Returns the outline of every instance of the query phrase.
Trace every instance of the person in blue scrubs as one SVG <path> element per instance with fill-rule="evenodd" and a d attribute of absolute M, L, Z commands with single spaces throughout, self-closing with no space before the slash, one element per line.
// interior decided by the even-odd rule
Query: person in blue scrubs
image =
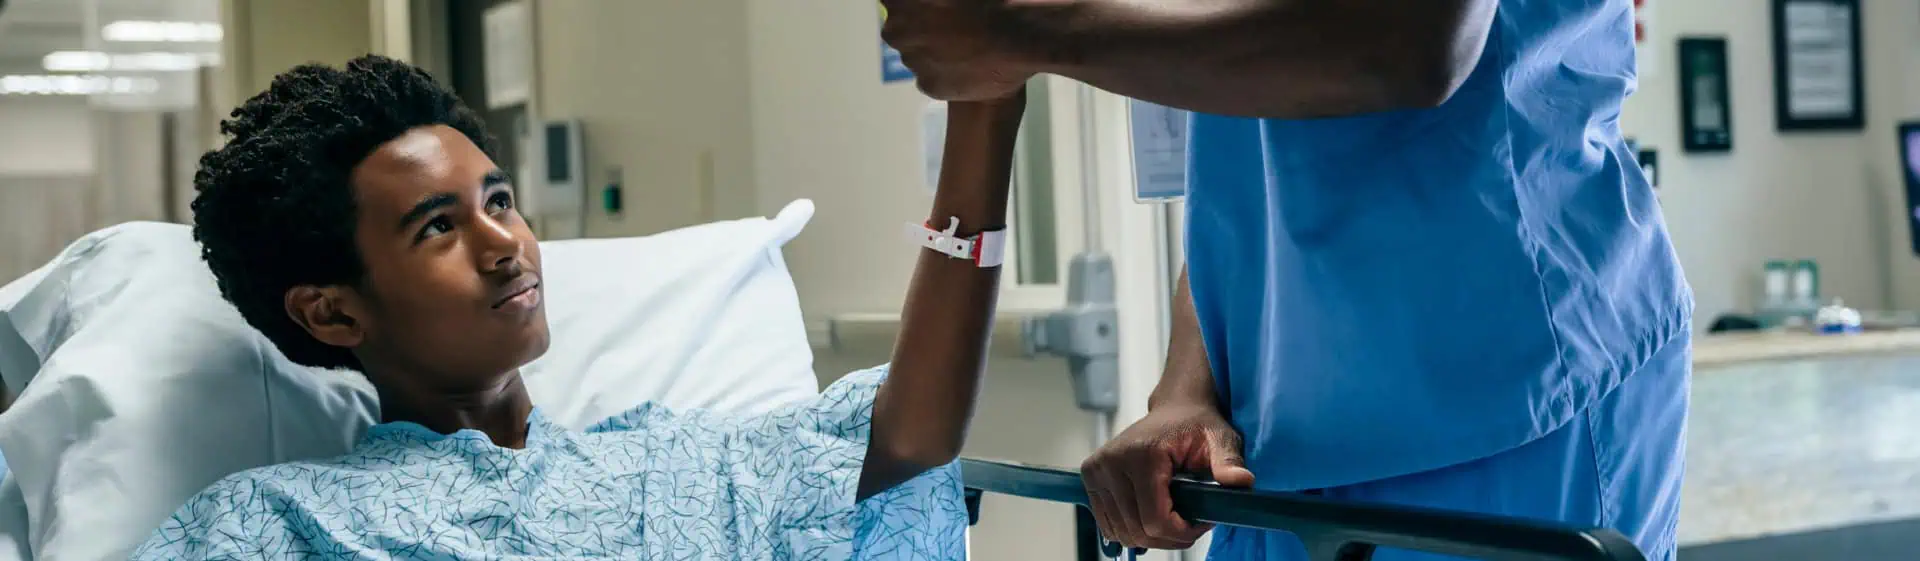
<path fill-rule="evenodd" d="M 1634 20 L 1630 0 L 888 0 L 884 34 L 929 95 L 948 100 L 991 98 L 1046 72 L 1142 100 L 1192 111 L 1187 267 L 1179 287 L 1168 363 L 1145 416 L 1085 461 L 1083 474 L 1103 534 L 1132 547 L 1187 548 L 1209 528 L 1173 514 L 1166 486 L 1174 473 L 1199 472 L 1225 484 L 1617 528 L 1655 560 L 1673 558 L 1686 415 L 1692 302 L 1653 193 L 1622 138 L 1620 104 L 1635 88 Z M 1213 559 L 1303 559 L 1303 546 L 1290 534 L 1221 527 L 1210 550 Z M 1382 549 L 1376 559 L 1427 559 L 1423 554 Z"/>

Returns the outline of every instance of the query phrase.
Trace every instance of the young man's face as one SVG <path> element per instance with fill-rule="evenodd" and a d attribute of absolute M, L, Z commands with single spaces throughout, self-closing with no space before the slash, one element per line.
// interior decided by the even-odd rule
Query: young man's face
<path fill-rule="evenodd" d="M 368 274 L 368 283 L 355 299 L 362 331 L 361 354 L 375 356 L 409 372 L 435 379 L 408 381 L 446 390 L 478 389 L 545 353 L 549 345 L 538 243 L 516 208 L 509 179 L 468 137 L 445 125 L 417 128 L 385 144 L 354 169 L 351 178 L 358 210 L 357 245 Z"/>

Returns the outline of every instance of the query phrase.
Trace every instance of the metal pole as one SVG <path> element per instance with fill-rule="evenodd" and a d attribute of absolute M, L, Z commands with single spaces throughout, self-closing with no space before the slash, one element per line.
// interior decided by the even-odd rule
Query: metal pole
<path fill-rule="evenodd" d="M 1096 449 L 1111 439 L 1113 430 L 1113 412 L 1097 411 L 1094 414 L 1094 434 L 1093 438 Z"/>
<path fill-rule="evenodd" d="M 1093 414 L 1092 446 L 1097 449 L 1112 437 L 1114 415 L 1118 405 L 1118 320 L 1112 259 L 1103 250 L 1098 113 L 1095 108 L 1097 97 L 1093 88 L 1080 83 L 1078 93 L 1079 142 L 1082 191 L 1083 247 L 1070 261 L 1067 272 L 1067 300 L 1065 310 L 1027 319 L 1022 326 L 1025 351 L 1030 356 L 1046 353 L 1066 357 L 1078 407 Z M 1083 545 L 1098 548 L 1096 543 Z"/>
<path fill-rule="evenodd" d="M 1171 232 L 1173 221 L 1171 204 L 1159 204 L 1154 208 L 1155 256 L 1158 289 L 1155 293 L 1157 312 L 1158 343 L 1163 351 L 1161 362 L 1165 360 L 1164 352 L 1170 341 L 1172 306 L 1172 299 L 1178 278 L 1178 266 L 1175 262 L 1176 250 Z"/>
<path fill-rule="evenodd" d="M 1080 167 L 1082 190 L 1083 254 L 1103 254 L 1102 217 L 1100 186 L 1098 113 L 1096 109 L 1097 98 L 1095 88 L 1083 83 L 1077 83 L 1080 151 Z M 1096 450 L 1112 438 L 1114 415 L 1112 411 L 1096 411 L 1093 445 Z"/>
<path fill-rule="evenodd" d="M 1094 88 L 1081 82 L 1077 87 L 1079 116 L 1080 168 L 1082 189 L 1083 229 L 1083 255 L 1104 257 L 1101 218 L 1100 178 L 1096 100 Z M 1110 410 L 1093 410 L 1092 450 L 1097 450 L 1111 440 L 1114 429 L 1114 412 Z M 1101 543 L 1094 543 L 1095 548 L 1100 549 Z"/>
<path fill-rule="evenodd" d="M 1083 252 L 1091 254 L 1100 253 L 1103 247 L 1100 198 L 1098 134 L 1097 126 L 1096 93 L 1093 87 L 1078 83 L 1079 131 L 1081 158 L 1080 164 L 1083 201 L 1084 246 Z"/>

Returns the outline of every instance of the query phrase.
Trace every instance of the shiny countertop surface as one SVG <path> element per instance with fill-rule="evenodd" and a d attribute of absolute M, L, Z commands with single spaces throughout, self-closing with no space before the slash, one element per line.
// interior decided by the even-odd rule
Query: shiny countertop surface
<path fill-rule="evenodd" d="M 1679 539 L 1684 546 L 1920 517 L 1920 351 L 1906 350 L 1920 335 L 1897 332 L 1839 337 L 1773 335 L 1696 343 L 1696 359 Z"/>
<path fill-rule="evenodd" d="M 1782 331 L 1728 333 L 1695 336 L 1693 353 L 1696 370 L 1746 364 L 1825 358 L 1908 353 L 1920 355 L 1920 329 L 1901 329 L 1842 335 L 1820 335 L 1807 332 Z"/>

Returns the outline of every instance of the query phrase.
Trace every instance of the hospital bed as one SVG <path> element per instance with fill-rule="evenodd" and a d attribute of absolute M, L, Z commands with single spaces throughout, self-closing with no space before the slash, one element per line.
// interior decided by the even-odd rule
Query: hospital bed
<path fill-rule="evenodd" d="M 1395 547 L 1499 561 L 1639 561 L 1645 558 L 1631 543 L 1612 529 L 1584 530 L 1519 521 L 1386 506 L 1360 505 L 1291 495 L 1224 489 L 1200 481 L 1176 480 L 1172 490 L 1177 511 L 1187 518 L 1219 524 L 1292 531 L 1314 545 L 1314 561 L 1367 561 L 1376 546 Z M 1037 500 L 1086 506 L 1087 497 L 1077 474 L 1068 470 L 964 458 L 961 468 L 967 489 L 969 517 L 976 524 L 982 514 L 980 496 L 987 492 Z M 1101 554 L 1117 558 L 1121 552 L 1109 546 Z M 6 474 L 4 458 L 0 456 L 0 478 Z M 11 559 L 10 552 L 0 548 L 0 559 Z"/>
<path fill-rule="evenodd" d="M 1402 507 L 1334 501 L 1303 495 L 1228 489 L 1198 481 L 1177 479 L 1171 489 L 1176 512 L 1189 519 L 1224 525 L 1287 531 L 1301 537 L 1314 561 L 1368 561 L 1379 546 L 1496 561 L 1644 561 L 1644 555 L 1625 537 L 1611 529 L 1581 529 L 1521 520 Z M 970 495 L 987 492 L 1086 507 L 1088 499 L 1077 473 L 1067 470 L 964 458 L 961 470 Z M 978 499 L 968 500 L 974 521 L 980 516 Z M 1119 557 L 1118 548 L 1109 546 L 1101 553 L 1110 558 Z"/>
<path fill-rule="evenodd" d="M 1378 545 L 1495 561 L 1641 561 L 1645 559 L 1630 541 L 1610 529 L 1583 530 L 1524 521 L 1398 507 L 1354 504 L 1295 495 L 1225 489 L 1194 480 L 1177 480 L 1172 489 L 1176 510 L 1185 518 L 1218 524 L 1291 531 L 1311 545 L 1313 561 L 1368 561 Z M 965 458 L 960 465 L 967 488 L 969 519 L 976 524 L 982 515 L 980 495 L 987 492 L 1084 507 L 1088 500 L 1077 473 L 1068 470 Z M 24 518 L 0 528 L 0 541 L 24 540 Z M 12 542 L 0 548 L 0 561 L 26 561 Z M 21 508 L 15 497 L 0 497 L 0 508 Z M 1100 554 L 1118 559 L 1122 552 L 1110 543 Z M 6 474 L 4 458 L 0 458 L 0 477 Z"/>
<path fill-rule="evenodd" d="M 0 380 L 18 401 L 0 417 L 0 446 L 10 471 L 0 481 L 0 561 L 39 559 L 93 561 L 123 557 L 189 496 L 223 476 L 254 467 L 344 453 L 377 412 L 371 389 L 361 377 L 308 369 L 289 362 L 221 300 L 189 234 L 181 225 L 133 223 L 102 230 L 77 241 L 47 266 L 0 288 Z M 642 402 L 750 413 L 818 394 L 805 323 L 779 249 L 811 218 L 812 205 L 800 200 L 772 218 L 715 223 L 639 238 L 542 243 L 550 325 L 556 336 L 548 353 L 521 371 L 538 407 L 558 424 L 580 429 Z M 1225 489 L 1194 480 L 1173 483 L 1176 510 L 1190 518 L 1219 524 L 1285 530 L 1302 536 L 1320 561 L 1365 561 L 1376 546 L 1424 550 L 1492 560 L 1637 561 L 1642 555 L 1617 533 L 1405 508 L 1344 503 L 1306 496 Z M 970 459 L 960 466 L 977 522 L 978 496 L 987 492 L 1081 506 L 1087 501 L 1077 474 L 1064 470 Z M 1099 317 L 1105 305 L 1082 303 L 1076 318 Z M 1102 343 L 1073 352 L 1105 352 Z M 1105 364 L 1110 356 L 1073 363 Z"/>

